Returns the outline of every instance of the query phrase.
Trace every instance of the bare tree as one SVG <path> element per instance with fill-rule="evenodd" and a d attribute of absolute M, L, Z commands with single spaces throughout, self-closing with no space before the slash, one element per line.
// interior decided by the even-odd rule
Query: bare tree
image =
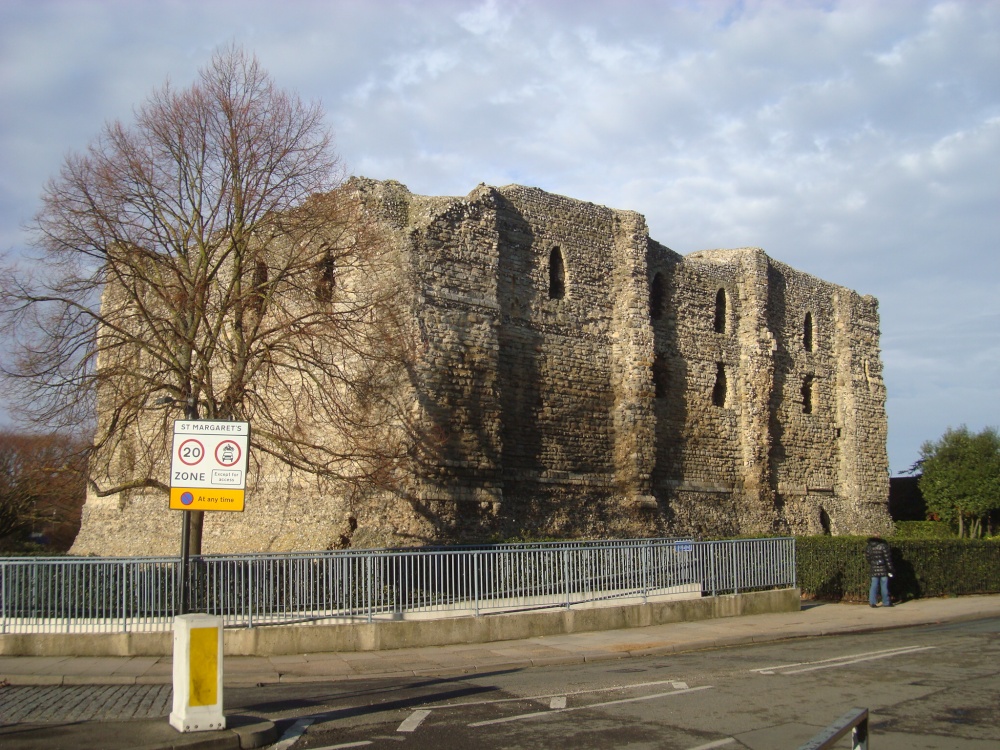
<path fill-rule="evenodd" d="M 95 421 L 90 489 L 100 496 L 147 487 L 166 488 L 170 421 L 183 406 L 188 417 L 250 420 L 252 455 L 268 455 L 299 469 L 351 483 L 380 481 L 403 449 L 389 437 L 395 416 L 389 385 L 405 353 L 391 272 L 393 248 L 368 219 L 352 186 L 341 182 L 340 168 L 319 108 L 277 88 L 255 58 L 232 46 L 217 53 L 192 87 L 178 92 L 166 84 L 136 110 L 134 126 L 110 123 L 84 153 L 71 155 L 45 190 L 35 225 L 38 248 L 44 252 L 33 273 L 9 272 L 2 298 L 8 332 L 17 339 L 17 358 L 8 369 L 32 418 L 52 427 Z M 200 518 L 195 519 L 191 551 L 200 551 Z"/>

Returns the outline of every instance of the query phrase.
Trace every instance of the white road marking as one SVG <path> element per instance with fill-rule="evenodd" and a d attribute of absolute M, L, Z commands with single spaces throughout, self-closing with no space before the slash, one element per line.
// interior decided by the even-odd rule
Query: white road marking
<path fill-rule="evenodd" d="M 293 746 L 306 730 L 314 721 L 314 718 L 303 718 L 295 721 L 283 734 L 275 744 L 269 750 L 287 750 Z"/>
<path fill-rule="evenodd" d="M 923 647 L 908 646 L 889 649 L 862 653 L 830 658 L 811 662 L 800 662 L 753 669 L 749 672 L 757 672 L 763 674 L 773 674 L 779 670 L 786 670 L 794 667 L 826 664 L 834 662 L 855 663 L 843 661 L 848 659 L 865 660 L 860 657 L 867 657 L 872 656 L 876 658 L 881 658 L 881 655 L 891 656 L 899 653 L 905 653 L 917 650 L 923 650 L 936 647 Z M 835 664 L 832 666 L 839 666 L 839 664 Z M 792 672 L 785 672 L 786 675 Z"/>
<path fill-rule="evenodd" d="M 688 689 L 688 683 L 680 681 L 676 681 L 671 683 L 674 688 L 678 690 Z"/>
<path fill-rule="evenodd" d="M 625 685 L 552 694 L 546 694 L 485 701 L 476 701 L 452 703 L 430 706 L 435 710 L 488 705 L 511 702 L 541 701 L 552 698 L 581 695 L 593 693 L 611 692 L 648 687 L 654 687 L 668 684 L 676 688 L 680 686 L 687 688 L 686 683 L 669 680 L 662 680 L 649 682 Z"/>
<path fill-rule="evenodd" d="M 416 710 L 400 724 L 396 731 L 399 732 L 414 732 L 424 720 L 431 712 L 430 710 L 419 709 L 421 710 Z"/>
<path fill-rule="evenodd" d="M 816 665 L 782 672 L 783 675 L 789 675 L 831 668 L 841 667 L 865 661 L 875 660 L 913 653 L 933 649 L 933 646 L 912 648 L 908 650 L 876 655 L 866 656 L 845 661 L 839 663 Z"/>
<path fill-rule="evenodd" d="M 734 738 L 728 738 L 726 739 L 720 740 L 708 743 L 691 748 L 688 750 L 709 750 L 731 744 L 736 741 Z"/>
<path fill-rule="evenodd" d="M 560 696 L 556 697 L 552 697 L 550 701 L 550 709 L 562 709 L 566 708 L 567 702 L 566 696 Z"/>
<path fill-rule="evenodd" d="M 472 723 L 468 724 L 469 727 L 478 727 L 505 723 L 548 716 L 558 713 L 575 711 L 649 700 L 674 696 L 710 689 L 714 686 L 703 686 L 692 688 L 665 693 L 658 693 L 649 695 L 603 702 L 581 706 L 539 712 L 535 712 L 497 719 Z"/>

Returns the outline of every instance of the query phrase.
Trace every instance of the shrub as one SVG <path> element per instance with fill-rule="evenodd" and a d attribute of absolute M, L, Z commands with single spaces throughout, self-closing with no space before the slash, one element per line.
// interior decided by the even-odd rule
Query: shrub
<path fill-rule="evenodd" d="M 894 538 L 890 540 L 895 570 L 890 586 L 893 599 L 904 600 L 926 597 L 971 594 L 1000 593 L 1000 546 L 990 541 L 949 539 L 904 539 Z M 796 545 L 797 582 L 804 595 L 822 599 L 863 601 L 867 599 L 871 575 L 863 554 L 866 537 L 797 537 Z"/>
<path fill-rule="evenodd" d="M 947 522 L 939 521 L 897 521 L 895 525 L 894 539 L 947 539 L 956 538 L 954 531 Z"/>

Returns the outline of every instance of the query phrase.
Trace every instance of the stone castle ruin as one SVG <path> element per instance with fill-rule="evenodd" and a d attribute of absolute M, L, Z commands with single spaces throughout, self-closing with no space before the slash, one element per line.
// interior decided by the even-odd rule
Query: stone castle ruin
<path fill-rule="evenodd" d="M 397 182 L 356 179 L 351 184 L 398 245 L 399 281 L 420 342 L 407 395 L 438 447 L 412 464 L 393 490 L 381 487 L 348 503 L 332 488 L 275 466 L 265 492 L 249 487 L 246 513 L 206 513 L 205 552 L 403 545 L 516 538 L 581 538 L 674 535 L 871 534 L 889 531 L 885 388 L 881 375 L 877 301 L 778 263 L 756 248 L 704 251 L 682 256 L 650 238 L 643 216 L 518 186 L 479 186 L 464 198 L 418 197 Z M 110 539 L 121 553 L 175 552 L 178 522 L 161 493 L 127 499 L 89 497 L 75 552 L 108 554 Z"/>

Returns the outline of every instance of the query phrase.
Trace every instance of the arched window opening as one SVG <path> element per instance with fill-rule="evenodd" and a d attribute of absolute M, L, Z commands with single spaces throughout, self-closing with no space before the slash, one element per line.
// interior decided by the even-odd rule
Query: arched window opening
<path fill-rule="evenodd" d="M 803 347 L 806 352 L 813 352 L 813 320 L 811 312 L 807 312 L 804 319 L 803 336 Z"/>
<path fill-rule="evenodd" d="M 813 410 L 813 398 L 814 376 L 810 374 L 805 376 L 802 387 L 802 409 L 804 414 L 811 414 Z"/>
<path fill-rule="evenodd" d="M 821 507 L 820 510 L 820 522 L 823 535 L 831 535 L 831 527 L 832 529 L 831 519 L 826 509 Z"/>
<path fill-rule="evenodd" d="M 658 271 L 654 276 L 650 286 L 649 307 L 651 320 L 658 320 L 662 317 L 664 310 L 664 300 L 665 294 L 663 274 Z"/>
<path fill-rule="evenodd" d="M 727 320 L 727 299 L 725 289 L 720 288 L 717 293 L 716 298 L 714 322 L 714 331 L 718 333 L 725 333 Z"/>
<path fill-rule="evenodd" d="M 549 298 L 557 300 L 565 297 L 565 271 L 563 258 L 560 250 L 557 246 L 550 251 L 549 268 Z"/>
<path fill-rule="evenodd" d="M 266 264 L 263 260 L 259 260 L 255 263 L 252 286 L 252 293 L 250 307 L 258 315 L 262 315 L 264 311 L 268 280 L 268 268 Z"/>
<path fill-rule="evenodd" d="M 317 300 L 322 303 L 328 303 L 332 300 L 336 279 L 336 264 L 332 252 L 327 250 L 317 265 L 316 273 L 317 275 L 315 296 Z"/>
<path fill-rule="evenodd" d="M 712 394 L 712 404 L 718 407 L 725 407 L 727 398 L 727 379 L 724 363 L 717 363 L 717 369 L 715 382 Z"/>
<path fill-rule="evenodd" d="M 655 355 L 652 367 L 652 372 L 654 387 L 654 397 L 657 399 L 663 399 L 667 397 L 669 386 L 669 374 L 665 356 L 659 353 Z"/>

